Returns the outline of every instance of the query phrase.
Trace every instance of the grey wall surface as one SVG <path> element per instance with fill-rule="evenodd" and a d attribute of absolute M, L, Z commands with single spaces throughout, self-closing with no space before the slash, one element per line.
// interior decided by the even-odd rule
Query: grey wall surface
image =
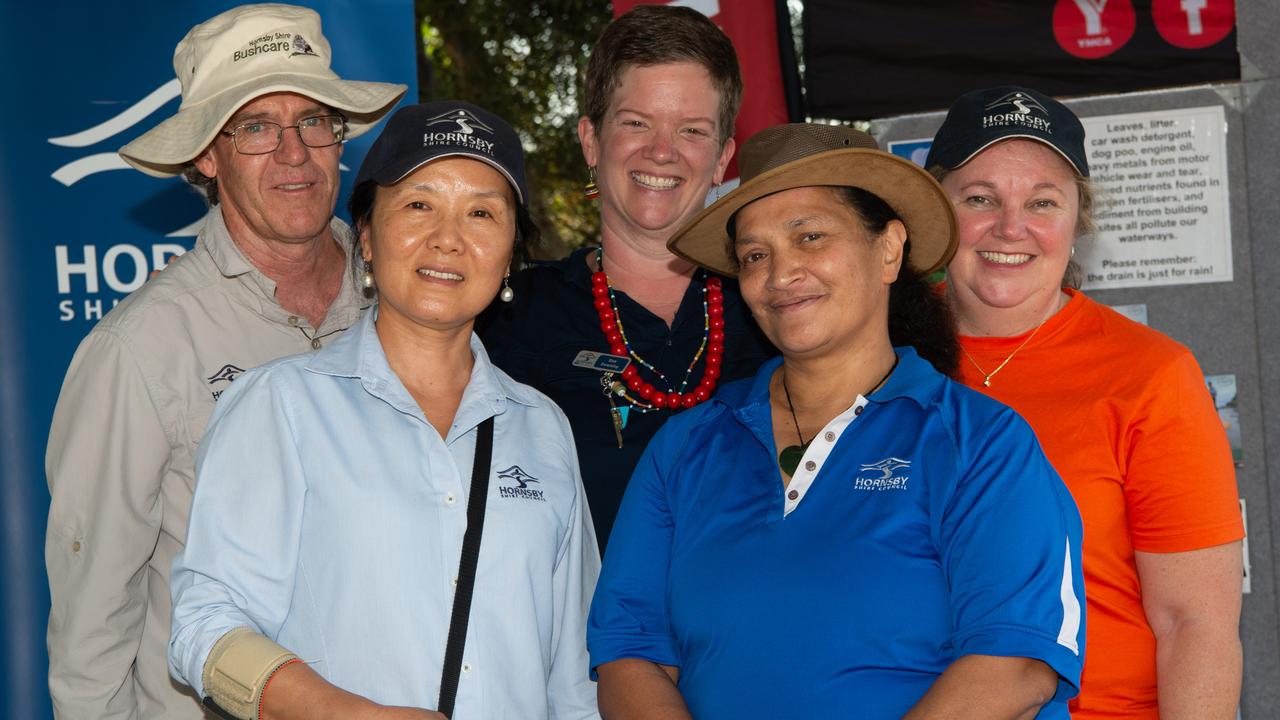
<path fill-rule="evenodd" d="M 1081 117 L 1222 105 L 1226 117 L 1233 275 L 1232 282 L 1089 291 L 1089 295 L 1108 305 L 1146 303 L 1149 324 L 1192 349 L 1206 375 L 1234 373 L 1237 379 L 1237 402 L 1243 434 L 1244 466 L 1236 469 L 1240 493 L 1247 500 L 1252 592 L 1244 597 L 1241 634 L 1246 659 L 1241 713 L 1244 720 L 1274 720 L 1280 717 L 1280 606 L 1275 579 L 1280 563 L 1273 531 L 1280 527 L 1280 501 L 1272 503 L 1272 489 L 1280 490 L 1280 328 L 1280 293 L 1270 287 L 1280 276 L 1277 236 L 1280 232 L 1280 60 L 1280 4 L 1272 0 L 1237 0 L 1239 46 L 1243 82 L 1068 100 L 1067 104 Z M 873 120 L 870 130 L 881 143 L 931 137 L 943 119 L 943 112 Z"/>

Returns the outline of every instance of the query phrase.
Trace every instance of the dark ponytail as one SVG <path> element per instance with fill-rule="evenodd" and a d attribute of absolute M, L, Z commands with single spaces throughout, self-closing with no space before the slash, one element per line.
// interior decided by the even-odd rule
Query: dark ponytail
<path fill-rule="evenodd" d="M 910 255 L 910 238 L 908 238 L 899 275 L 890 288 L 888 327 L 891 343 L 896 346 L 909 345 L 938 371 L 953 378 L 957 375 L 959 352 L 954 323 L 949 307 L 942 295 L 927 279 L 908 262 Z M 890 206 L 877 195 L 857 187 L 837 187 L 837 196 L 859 215 L 868 234 L 876 238 L 885 231 L 890 221 L 901 220 Z"/>

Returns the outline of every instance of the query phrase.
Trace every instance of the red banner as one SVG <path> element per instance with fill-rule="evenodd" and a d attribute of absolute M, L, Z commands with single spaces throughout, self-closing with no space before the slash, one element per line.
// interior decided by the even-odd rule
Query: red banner
<path fill-rule="evenodd" d="M 674 0 L 670 3 L 648 2 L 641 0 L 613 0 L 615 17 L 640 4 L 673 4 L 689 7 L 706 15 L 721 28 L 732 41 L 738 56 L 744 83 L 743 103 L 735 126 L 735 138 L 739 144 L 761 129 L 790 122 L 783 77 L 778 32 L 776 0 Z M 727 172 L 726 178 L 737 177 L 736 159 Z"/>

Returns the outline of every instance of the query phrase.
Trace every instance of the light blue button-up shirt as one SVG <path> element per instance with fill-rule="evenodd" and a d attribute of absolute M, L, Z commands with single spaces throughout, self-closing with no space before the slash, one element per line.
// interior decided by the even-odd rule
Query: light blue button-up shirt
<path fill-rule="evenodd" d="M 202 669 L 213 644 L 229 630 L 246 625 L 290 649 L 334 685 L 384 704 L 435 708 L 464 531 L 477 425 L 487 417 L 496 416 L 493 458 L 482 542 L 456 708 L 458 718 L 597 718 L 594 685 L 589 680 L 585 636 L 586 615 L 600 565 L 568 422 L 551 400 L 492 366 L 481 343 L 472 335 L 473 370 L 448 436 L 443 439 L 388 365 L 370 312 L 344 336 L 317 353 L 287 358 L 244 374 L 222 395 L 200 448 L 187 549 L 175 561 L 172 582 L 174 608 L 169 660 L 172 673 L 202 694 Z"/>

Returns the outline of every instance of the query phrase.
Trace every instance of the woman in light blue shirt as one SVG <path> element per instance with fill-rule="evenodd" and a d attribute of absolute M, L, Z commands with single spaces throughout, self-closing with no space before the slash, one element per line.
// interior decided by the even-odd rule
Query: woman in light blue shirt
<path fill-rule="evenodd" d="M 345 335 L 317 353 L 280 360 L 242 375 L 221 397 L 200 451 L 187 550 L 175 562 L 173 632 L 168 656 L 173 674 L 225 712 L 246 718 L 441 718 L 436 709 L 467 520 L 472 464 L 482 423 L 493 418 L 493 446 L 474 593 L 459 671 L 456 713 L 463 718 L 596 718 L 595 690 L 588 678 L 584 620 L 600 564 L 566 417 L 546 397 L 494 368 L 472 330 L 475 317 L 504 287 L 515 243 L 532 232 L 519 138 L 504 120 L 466 103 L 445 102 L 406 107 L 393 115 L 359 170 L 351 207 L 365 270 L 364 285 L 377 291 L 379 303 Z"/>

